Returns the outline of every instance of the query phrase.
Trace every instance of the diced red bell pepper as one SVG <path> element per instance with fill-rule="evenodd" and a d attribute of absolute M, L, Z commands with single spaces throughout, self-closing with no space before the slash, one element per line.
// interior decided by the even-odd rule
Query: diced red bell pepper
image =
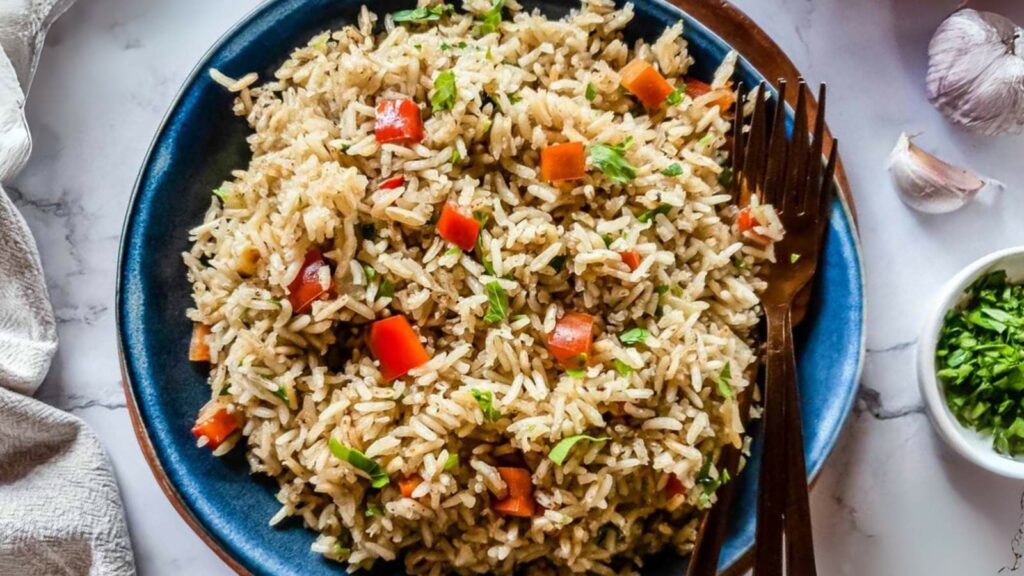
<path fill-rule="evenodd" d="M 398 484 L 401 493 L 403 497 L 410 498 L 415 490 L 423 481 L 422 477 L 415 473 L 414 475 L 401 479 Z"/>
<path fill-rule="evenodd" d="M 749 207 L 745 207 L 738 212 L 736 221 L 738 229 L 742 233 L 749 233 L 748 237 L 761 244 L 767 244 L 771 239 L 752 231 L 759 224 Z"/>
<path fill-rule="evenodd" d="M 531 517 L 535 514 L 536 503 L 532 495 L 533 488 L 531 474 L 528 469 L 513 467 L 497 467 L 498 473 L 506 483 L 508 492 L 506 498 L 493 504 L 494 510 L 505 515 L 519 517 Z"/>
<path fill-rule="evenodd" d="M 676 475 L 673 474 L 669 476 L 665 489 L 668 498 L 672 498 L 678 495 L 687 492 L 683 484 Z"/>
<path fill-rule="evenodd" d="M 585 358 L 589 354 L 592 343 L 592 333 L 594 322 L 594 318 L 588 314 L 577 312 L 568 312 L 556 324 L 547 341 L 547 347 L 550 353 L 563 365 L 574 364 L 573 368 L 579 368 L 578 364 L 585 364 Z"/>
<path fill-rule="evenodd" d="M 398 100 L 384 100 L 379 103 L 376 110 L 375 129 L 375 135 L 378 143 L 388 143 L 411 144 L 420 142 L 424 135 L 423 125 L 419 106 L 412 100 L 406 99 Z"/>
<path fill-rule="evenodd" d="M 620 253 L 622 261 L 629 267 L 630 271 L 635 271 L 639 267 L 641 260 L 639 253 L 635 251 L 624 251 Z"/>
<path fill-rule="evenodd" d="M 540 162 L 542 179 L 551 182 L 582 178 L 585 174 L 585 152 L 584 145 L 580 142 L 570 142 L 547 146 L 541 150 Z"/>
<path fill-rule="evenodd" d="M 667 81 L 652 65 L 640 58 L 635 58 L 620 71 L 621 84 L 638 98 L 646 108 L 655 108 L 661 105 L 674 90 L 672 86 Z"/>
<path fill-rule="evenodd" d="M 369 340 L 368 344 L 372 354 L 379 360 L 384 378 L 389 381 L 402 376 L 411 370 L 426 363 L 430 358 L 420 341 L 418 336 L 412 328 L 404 315 L 395 315 L 390 317 L 374 322 L 370 329 Z"/>
<path fill-rule="evenodd" d="M 711 92 L 712 89 L 710 85 L 699 80 L 687 78 L 686 83 L 685 93 L 692 98 L 695 98 Z M 708 104 L 711 106 L 718 105 L 721 113 L 727 111 L 733 104 L 735 97 L 732 92 L 727 92 L 723 91 L 723 94 Z"/>
<path fill-rule="evenodd" d="M 189 351 L 189 360 L 195 362 L 208 362 L 211 358 L 211 351 L 205 339 L 211 332 L 210 327 L 202 323 L 195 323 L 193 329 Z"/>
<path fill-rule="evenodd" d="M 437 223 L 437 232 L 442 238 L 466 251 L 472 250 L 477 240 L 481 225 L 476 219 L 461 214 L 453 204 L 445 204 Z"/>
<path fill-rule="evenodd" d="M 397 188 L 405 184 L 405 180 L 404 176 L 400 175 L 391 178 L 382 182 L 378 185 L 378 189 L 384 190 Z"/>
<path fill-rule="evenodd" d="M 240 421 L 237 415 L 228 412 L 227 408 L 222 407 L 217 410 L 207 417 L 196 423 L 192 430 L 193 435 L 198 438 L 206 436 L 207 440 L 207 446 L 214 450 L 227 439 L 240 426 Z"/>
<path fill-rule="evenodd" d="M 288 297 L 294 312 L 297 314 L 309 311 L 314 301 L 331 298 L 336 295 L 333 275 L 326 290 L 322 285 L 320 279 L 320 269 L 327 266 L 326 262 L 318 249 L 312 248 L 307 253 L 298 275 L 289 286 L 289 293 Z"/>

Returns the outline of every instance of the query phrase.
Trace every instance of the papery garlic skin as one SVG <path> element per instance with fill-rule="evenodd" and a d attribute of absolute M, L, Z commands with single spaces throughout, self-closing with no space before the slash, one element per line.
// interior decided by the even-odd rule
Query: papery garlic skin
<path fill-rule="evenodd" d="M 889 170 L 902 201 L 915 210 L 934 214 L 952 212 L 962 207 L 974 198 L 979 191 L 989 185 L 1002 187 L 1001 183 L 981 177 L 971 171 L 953 166 L 936 158 L 913 144 L 909 136 L 903 132 L 889 158 Z"/>
<path fill-rule="evenodd" d="M 1024 31 L 1010 20 L 997 14 L 964 8 L 953 13 L 939 26 L 929 45 L 929 67 L 927 81 L 929 98 L 935 106 L 955 123 L 984 134 L 991 135 L 1009 132 L 1018 133 L 1024 126 Z"/>

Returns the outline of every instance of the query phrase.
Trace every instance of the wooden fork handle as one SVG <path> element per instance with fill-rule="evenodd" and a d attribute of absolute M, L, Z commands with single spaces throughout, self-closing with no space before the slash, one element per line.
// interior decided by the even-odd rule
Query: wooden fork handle
<path fill-rule="evenodd" d="M 790 363 L 787 348 L 791 351 L 792 345 L 786 341 L 790 336 L 790 306 L 772 306 L 766 309 L 767 331 L 766 361 L 765 365 L 763 422 L 764 440 L 760 473 L 756 528 L 754 576 L 783 576 L 783 539 L 786 498 L 785 474 L 786 462 L 786 384 Z"/>

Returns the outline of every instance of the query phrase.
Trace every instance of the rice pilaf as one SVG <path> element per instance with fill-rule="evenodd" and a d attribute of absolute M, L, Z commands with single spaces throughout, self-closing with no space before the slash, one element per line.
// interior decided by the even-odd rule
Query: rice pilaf
<path fill-rule="evenodd" d="M 668 546 L 684 554 L 692 548 L 699 512 L 713 504 L 715 488 L 728 478 L 713 465 L 721 446 L 745 443 L 737 399 L 757 358 L 753 335 L 760 318 L 758 270 L 783 232 L 771 207 L 754 203 L 740 211 L 724 188 L 734 54 L 725 59 L 708 85 L 686 76 L 691 63 L 680 21 L 652 43 L 627 44 L 621 34 L 634 15 L 630 3 L 618 11 L 609 0 L 588 0 L 560 21 L 522 10 L 518 3 L 468 0 L 461 11 L 435 4 L 380 18 L 363 7 L 357 24 L 315 36 L 262 85 L 254 73 L 235 79 L 213 70 L 211 76 L 237 95 L 233 110 L 251 125 L 251 162 L 219 187 L 184 259 L 193 288 L 194 360 L 210 362 L 211 399 L 193 432 L 219 456 L 243 441 L 251 470 L 277 479 L 281 507 L 272 524 L 294 516 L 319 533 L 313 550 L 358 569 L 401 558 L 410 573 L 627 573 L 638 571 L 644 556 Z"/>

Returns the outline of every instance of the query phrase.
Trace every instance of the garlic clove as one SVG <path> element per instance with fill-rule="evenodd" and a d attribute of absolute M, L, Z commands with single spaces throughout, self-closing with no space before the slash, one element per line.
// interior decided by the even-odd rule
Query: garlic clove
<path fill-rule="evenodd" d="M 929 99 L 935 106 L 955 123 L 984 134 L 992 135 L 1009 132 L 1020 132 L 1024 125 L 1024 31 L 1010 20 L 997 14 L 964 8 L 953 13 L 939 26 L 929 45 L 929 66 L 927 80 Z"/>
<path fill-rule="evenodd" d="M 913 209 L 923 212 L 936 214 L 955 211 L 965 205 L 974 198 L 979 191 L 990 185 L 1002 188 L 1002 183 L 981 177 L 971 171 L 951 165 L 926 152 L 912 143 L 911 138 L 903 132 L 889 158 L 889 170 L 902 201 Z"/>

